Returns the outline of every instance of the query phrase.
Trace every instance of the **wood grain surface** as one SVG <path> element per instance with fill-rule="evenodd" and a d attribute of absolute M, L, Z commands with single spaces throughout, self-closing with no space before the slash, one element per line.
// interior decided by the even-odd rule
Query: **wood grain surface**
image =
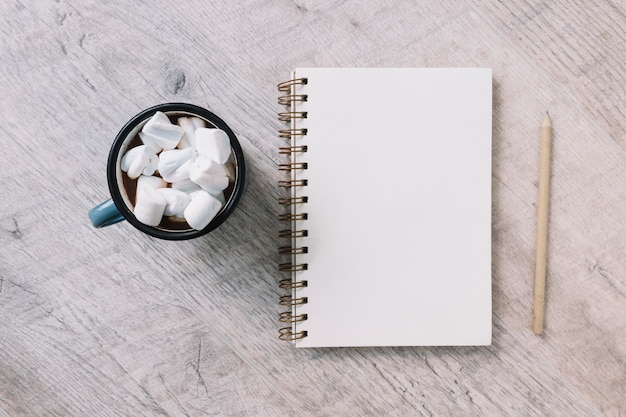
<path fill-rule="evenodd" d="M 0 416 L 585 416 L 626 416 L 626 56 L 626 4 L 616 1 L 548 0 L 384 1 L 134 1 L 0 0 L 0 139 L 2 146 L 0 217 Z M 493 346 L 477 348 L 364 348 L 297 350 L 278 339 L 278 199 L 279 127 L 276 83 L 285 80 L 295 66 L 378 67 L 484 66 L 494 68 L 493 144 Z M 126 222 L 97 231 L 88 223 L 87 210 L 108 197 L 105 166 L 112 139 L 127 120 L 146 107 L 175 100 L 204 106 L 225 119 L 240 140 L 250 169 L 247 190 L 237 210 L 219 229 L 194 241 L 166 242 L 143 235 Z M 545 335 L 536 337 L 531 330 L 539 157 L 539 126 L 547 109 L 552 117 L 553 133 L 545 323 Z"/>

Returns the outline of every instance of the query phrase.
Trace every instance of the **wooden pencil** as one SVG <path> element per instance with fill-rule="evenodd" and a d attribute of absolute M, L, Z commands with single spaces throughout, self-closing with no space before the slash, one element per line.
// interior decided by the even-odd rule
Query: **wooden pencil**
<path fill-rule="evenodd" d="M 540 162 L 537 211 L 537 232 L 536 255 L 534 290 L 534 307 L 533 330 L 535 334 L 542 334 L 544 329 L 545 286 L 546 276 L 547 252 L 548 225 L 550 169 L 552 125 L 549 115 L 546 111 L 546 114 L 541 125 Z"/>

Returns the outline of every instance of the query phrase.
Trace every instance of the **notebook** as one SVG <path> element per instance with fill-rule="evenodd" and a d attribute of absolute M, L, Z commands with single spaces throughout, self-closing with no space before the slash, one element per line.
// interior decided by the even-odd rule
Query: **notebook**
<path fill-rule="evenodd" d="M 281 286 L 283 290 L 280 337 L 301 347 L 490 345 L 491 341 L 491 195 L 492 71 L 486 68 L 296 68 L 290 80 L 279 84 L 279 103 L 285 106 L 278 118 L 286 123 L 279 135 L 286 140 L 280 151 L 285 161 L 280 164 L 284 211 L 281 215 Z"/>

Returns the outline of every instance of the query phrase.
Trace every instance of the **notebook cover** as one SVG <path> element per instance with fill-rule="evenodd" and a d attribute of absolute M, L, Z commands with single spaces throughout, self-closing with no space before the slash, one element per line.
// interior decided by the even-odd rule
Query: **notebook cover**
<path fill-rule="evenodd" d="M 294 332 L 306 330 L 308 336 L 296 342 L 296 347 L 351 346 L 486 345 L 491 343 L 491 194 L 492 71 L 484 68 L 449 68 L 365 69 L 297 68 L 294 77 L 307 77 L 307 84 L 295 87 L 295 94 L 307 94 L 307 101 L 295 104 L 295 111 L 307 111 L 307 119 L 297 120 L 297 127 L 307 129 L 307 134 L 297 140 L 307 146 L 307 152 L 297 156 L 298 162 L 307 162 L 307 170 L 296 174 L 309 182 L 296 193 L 308 196 L 307 203 L 295 209 L 309 213 L 307 220 L 295 226 L 308 230 L 308 236 L 297 243 L 308 248 L 308 253 L 300 255 L 307 264 L 307 270 L 295 273 L 294 279 L 307 281 L 308 287 L 294 290 L 294 297 L 307 297 L 307 304 L 297 307 L 297 314 L 307 314 L 307 320 L 294 325 Z"/>

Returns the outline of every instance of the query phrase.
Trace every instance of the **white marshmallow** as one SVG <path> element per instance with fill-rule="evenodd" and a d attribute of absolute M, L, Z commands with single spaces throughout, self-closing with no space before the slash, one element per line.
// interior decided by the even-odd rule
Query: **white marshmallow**
<path fill-rule="evenodd" d="M 164 197 L 154 189 L 147 187 L 142 187 L 138 193 L 134 210 L 134 214 L 138 221 L 150 226 L 158 226 L 161 222 L 166 205 L 166 201 Z"/>
<path fill-rule="evenodd" d="M 224 194 L 222 191 L 218 191 L 204 190 L 206 191 L 221 202 L 222 206 L 225 205 L 226 202 Z"/>
<path fill-rule="evenodd" d="M 177 124 L 184 130 L 184 134 L 182 138 L 177 147 L 181 149 L 189 147 L 195 147 L 195 131 L 196 129 L 190 117 L 178 117 Z"/>
<path fill-rule="evenodd" d="M 164 149 L 174 149 L 180 141 L 184 133 L 183 129 L 179 126 L 171 123 L 168 117 L 163 112 L 156 112 L 147 122 L 142 129 L 142 132 L 154 138 L 155 142 Z"/>
<path fill-rule="evenodd" d="M 189 160 L 172 172 L 163 177 L 169 183 L 179 182 L 189 178 L 189 170 L 191 165 L 193 161 Z"/>
<path fill-rule="evenodd" d="M 220 129 L 202 128 L 198 128 L 195 133 L 197 154 L 206 156 L 220 164 L 224 164 L 229 158 L 231 150 L 230 141 L 226 132 Z"/>
<path fill-rule="evenodd" d="M 224 204 L 225 204 L 225 199 L 223 190 L 207 188 L 202 189 L 207 192 L 213 196 L 217 198 Z"/>
<path fill-rule="evenodd" d="M 170 188 L 161 188 L 156 191 L 159 193 L 165 198 L 166 202 L 164 213 L 165 216 L 172 216 L 183 217 L 184 210 L 191 201 L 191 197 L 186 193 L 182 191 Z"/>
<path fill-rule="evenodd" d="M 224 190 L 228 185 L 229 181 L 223 166 L 211 159 L 205 156 L 199 156 L 190 167 L 189 172 L 189 179 L 200 186 L 204 189 L 208 189 L 218 191 Z"/>
<path fill-rule="evenodd" d="M 205 191 L 198 191 L 193 196 L 191 201 L 184 211 L 184 216 L 188 224 L 193 228 L 197 230 L 200 230 L 206 227 L 217 214 L 222 207 L 222 203 L 217 199 Z"/>
<path fill-rule="evenodd" d="M 203 119 L 193 116 L 195 117 L 191 117 L 190 119 L 196 129 L 206 127 L 206 121 Z"/>
<path fill-rule="evenodd" d="M 166 181 L 159 177 L 155 176 L 149 176 L 141 175 L 137 181 L 137 196 L 139 193 L 141 188 L 148 187 L 154 189 L 163 188 L 167 186 Z"/>
<path fill-rule="evenodd" d="M 166 181 L 171 182 L 168 178 L 175 170 L 187 162 L 193 160 L 196 156 L 194 148 L 186 148 L 184 149 L 180 149 L 166 150 L 160 153 L 159 157 L 158 170 L 160 174 Z"/>
<path fill-rule="evenodd" d="M 152 149 L 155 154 L 157 154 L 163 150 L 163 148 L 159 145 L 157 143 L 155 139 L 152 135 L 147 134 L 143 132 L 138 132 L 139 136 L 143 144 Z"/>
<path fill-rule="evenodd" d="M 146 175 L 152 175 L 156 169 L 158 164 L 158 158 L 151 148 L 149 148 L 145 145 L 140 145 L 128 150 L 123 156 L 120 163 L 120 168 L 127 173 L 128 177 L 132 179 L 138 178 L 141 174 Z"/>
<path fill-rule="evenodd" d="M 138 146 L 130 149 L 126 151 L 126 152 L 122 157 L 120 164 L 121 170 L 125 172 L 128 172 L 134 160 L 139 157 L 142 157 L 144 152 L 145 146 L 141 145 L 143 146 Z"/>
<path fill-rule="evenodd" d="M 146 166 L 142 172 L 142 175 L 150 176 L 154 174 L 157 169 L 159 160 L 159 157 L 152 151 L 153 150 L 149 148 L 147 149 L 151 152 L 150 153 Z"/>
<path fill-rule="evenodd" d="M 231 154 L 231 156 L 228 160 L 224 165 L 225 170 L 230 182 L 234 182 L 236 177 L 236 169 L 234 159 Z"/>
<path fill-rule="evenodd" d="M 174 182 L 173 181 L 171 187 L 178 190 L 182 191 L 186 193 L 191 193 L 202 189 L 199 185 L 195 183 L 188 178 L 180 181 Z"/>
<path fill-rule="evenodd" d="M 193 200 L 194 197 L 201 192 L 205 191 L 200 188 L 199 190 L 191 192 L 189 194 L 192 200 Z"/>

